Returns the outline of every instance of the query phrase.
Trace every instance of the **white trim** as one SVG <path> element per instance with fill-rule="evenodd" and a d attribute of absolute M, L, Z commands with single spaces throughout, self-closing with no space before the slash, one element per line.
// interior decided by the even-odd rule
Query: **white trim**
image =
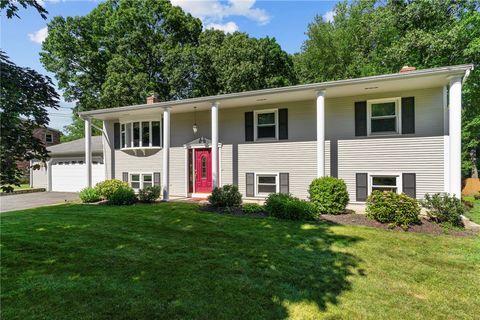
<path fill-rule="evenodd" d="M 270 194 L 264 193 L 259 193 L 257 189 L 258 189 L 258 177 L 261 176 L 275 176 L 276 178 L 276 189 L 275 193 L 279 193 L 280 184 L 279 179 L 279 172 L 254 172 L 254 197 L 260 197 L 265 198 Z"/>
<path fill-rule="evenodd" d="M 162 178 L 162 201 L 169 201 L 169 187 L 170 179 L 169 180 L 170 157 L 170 108 L 165 108 L 163 111 L 163 129 L 163 143 Z"/>
<path fill-rule="evenodd" d="M 461 197 L 461 125 L 462 121 L 461 117 L 462 113 L 462 77 L 454 77 L 450 79 L 449 98 L 449 151 L 450 157 L 449 161 L 450 167 L 449 174 L 450 172 L 450 187 L 449 189 L 451 194 L 460 199 Z"/>
<path fill-rule="evenodd" d="M 316 127 L 317 161 L 317 177 L 321 177 L 325 176 L 325 91 L 318 91 L 316 99 Z"/>
<path fill-rule="evenodd" d="M 443 153 L 444 157 L 444 192 L 449 194 L 450 192 L 450 139 L 448 135 L 447 135 L 443 137 L 444 139 L 444 145 L 443 143 L 444 149 Z"/>
<path fill-rule="evenodd" d="M 189 149 L 187 148 L 185 148 L 185 173 L 185 196 L 188 197 L 189 189 L 189 164 L 188 157 Z"/>
<path fill-rule="evenodd" d="M 396 177 L 396 183 L 397 193 L 399 194 L 403 192 L 402 177 L 402 172 L 368 172 L 368 181 L 367 179 L 368 187 L 368 194 L 369 196 L 372 192 L 373 181 L 373 177 Z M 384 186 L 387 187 L 392 187 L 390 186 Z"/>
<path fill-rule="evenodd" d="M 254 110 L 254 141 L 262 142 L 267 141 L 275 141 L 279 140 L 279 127 L 278 112 L 278 108 L 272 108 L 274 109 Z M 275 124 L 275 138 L 258 138 L 258 134 L 257 130 L 258 124 L 258 115 L 261 114 L 266 114 L 268 113 L 274 113 L 274 117 L 275 121 L 274 126 Z"/>
<path fill-rule="evenodd" d="M 367 132 L 368 136 L 375 136 L 396 135 L 401 135 L 401 97 L 390 97 L 392 98 L 387 98 L 367 100 Z M 391 131 L 385 132 L 377 132 L 371 133 L 372 109 L 372 104 L 386 103 L 389 102 L 394 102 L 395 104 L 396 132 Z M 387 118 L 391 118 L 394 116 L 388 116 Z M 381 118 L 380 116 L 375 118 Z"/>
<path fill-rule="evenodd" d="M 219 154 L 218 150 L 219 132 L 219 105 L 217 102 L 213 102 L 211 106 L 211 131 L 212 137 L 211 142 L 212 146 L 211 150 L 212 182 L 212 189 L 219 186 Z"/>
<path fill-rule="evenodd" d="M 144 189 L 144 182 L 145 182 L 143 178 L 146 175 L 150 175 L 152 180 L 151 181 L 151 185 L 154 186 L 154 173 L 152 172 L 128 172 L 129 176 L 129 178 L 128 182 L 129 186 L 137 192 L 141 189 Z M 140 175 L 139 188 L 133 188 L 132 184 L 131 186 L 132 180 L 132 175 Z"/>

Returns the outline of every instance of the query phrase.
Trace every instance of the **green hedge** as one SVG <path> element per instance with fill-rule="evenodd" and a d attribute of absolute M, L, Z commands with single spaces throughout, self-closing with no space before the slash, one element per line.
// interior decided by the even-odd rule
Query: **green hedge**
<path fill-rule="evenodd" d="M 403 193 L 399 194 L 387 191 L 383 192 L 377 190 L 372 192 L 370 196 L 367 198 L 366 207 L 366 212 L 368 217 L 377 221 L 384 223 L 390 223 L 394 226 L 400 226 L 405 229 L 410 225 L 419 222 L 418 216 L 421 209 L 417 200 L 409 197 Z"/>
<path fill-rule="evenodd" d="M 265 210 L 269 215 L 277 218 L 293 220 L 311 220 L 317 218 L 318 214 L 316 209 L 314 205 L 309 202 L 299 199 L 288 194 L 281 194 L 270 194 L 266 200 L 264 206 Z"/>
<path fill-rule="evenodd" d="M 341 179 L 326 176 L 326 177 L 317 178 L 312 181 L 309 187 L 309 198 L 319 212 L 323 214 L 339 214 L 344 213 L 349 200 L 349 196 L 345 182 Z"/>

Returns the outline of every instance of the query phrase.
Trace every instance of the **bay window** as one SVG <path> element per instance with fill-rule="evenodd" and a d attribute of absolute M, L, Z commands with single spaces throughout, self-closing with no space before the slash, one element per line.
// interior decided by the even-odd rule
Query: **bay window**
<path fill-rule="evenodd" d="M 121 123 L 120 128 L 120 134 L 121 148 L 138 148 L 161 147 L 161 136 L 160 121 L 139 121 L 137 122 L 133 122 Z"/>

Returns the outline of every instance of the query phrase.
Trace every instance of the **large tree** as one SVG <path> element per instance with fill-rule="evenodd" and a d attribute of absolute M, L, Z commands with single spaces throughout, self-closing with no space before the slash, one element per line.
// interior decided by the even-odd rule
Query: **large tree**
<path fill-rule="evenodd" d="M 325 21 L 319 16 L 308 26 L 307 39 L 303 45 L 301 53 L 297 54 L 294 59 L 296 72 L 301 82 L 305 83 L 397 72 L 404 65 L 411 65 L 421 69 L 456 64 L 471 63 L 475 64 L 475 69 L 470 75 L 463 89 L 464 106 L 463 119 L 463 156 L 462 171 L 465 176 L 469 176 L 479 166 L 480 144 L 480 48 L 480 16 L 478 0 L 451 1 L 395 0 L 386 1 L 368 0 L 360 0 L 338 4 L 335 9 L 335 16 L 332 22 Z M 475 158 L 476 163 L 471 162 Z"/>

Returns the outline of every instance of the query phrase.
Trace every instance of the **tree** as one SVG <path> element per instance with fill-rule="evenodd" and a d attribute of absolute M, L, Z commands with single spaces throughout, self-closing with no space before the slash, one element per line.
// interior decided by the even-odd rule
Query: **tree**
<path fill-rule="evenodd" d="M 0 0 L 0 11 L 5 10 L 8 19 L 14 17 L 21 18 L 17 13 L 19 9 L 17 5 L 21 5 L 25 10 L 29 6 L 34 7 L 43 19 L 47 19 L 48 12 L 40 3 L 40 1 L 34 0 Z"/>
<path fill-rule="evenodd" d="M 37 159 L 44 162 L 48 157 L 48 153 L 42 141 L 33 136 L 33 129 L 47 125 L 49 121 L 47 108 L 57 109 L 59 96 L 56 92 L 50 79 L 31 69 L 18 67 L 8 59 L 4 52 L 0 50 L 0 72 L 3 79 L 0 83 L 0 103 L 1 107 L 0 118 L 0 152 L 1 156 L 0 163 L 0 183 L 2 190 L 8 192 L 13 190 L 12 185 L 20 185 L 20 180 L 23 172 L 16 165 L 17 161 Z"/>
<path fill-rule="evenodd" d="M 359 0 L 350 3 L 346 2 L 336 5 L 334 22 L 327 22 L 318 17 L 308 26 L 307 37 L 301 52 L 294 57 L 295 69 L 301 82 L 305 83 L 397 72 L 404 65 L 411 65 L 420 69 L 441 66 L 468 63 L 472 63 L 476 66 L 464 86 L 463 95 L 464 104 L 462 141 L 463 155 L 462 171 L 464 176 L 468 176 L 479 166 L 480 142 L 479 129 L 480 105 L 480 16 L 478 0 L 454 1 L 391 0 L 386 2 L 374 0 Z M 472 162 L 472 154 L 476 155 L 476 164 Z"/>

